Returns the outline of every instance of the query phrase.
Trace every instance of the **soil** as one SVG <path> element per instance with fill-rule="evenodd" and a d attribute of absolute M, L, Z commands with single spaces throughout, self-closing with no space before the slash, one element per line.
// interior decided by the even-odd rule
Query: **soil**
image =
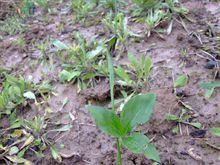
<path fill-rule="evenodd" d="M 148 124 L 140 126 L 137 130 L 143 131 L 154 143 L 160 154 L 162 164 L 167 165 L 198 165 L 202 164 L 207 165 L 216 165 L 220 164 L 220 150 L 211 145 L 220 146 L 220 139 L 212 136 L 207 130 L 214 126 L 220 126 L 220 92 L 217 88 L 214 95 L 211 99 L 205 99 L 204 92 L 199 86 L 200 82 L 213 80 L 215 70 L 204 68 L 210 58 L 201 49 L 206 48 L 216 59 L 220 58 L 218 52 L 220 45 L 213 47 L 213 41 L 216 37 L 220 37 L 220 2 L 211 2 L 195 0 L 183 0 L 183 5 L 190 10 L 188 17 L 194 21 L 190 21 L 185 20 L 185 29 L 179 22 L 174 21 L 172 34 L 161 37 L 154 33 L 149 38 L 145 38 L 139 42 L 129 41 L 128 51 L 139 57 L 143 54 L 150 56 L 153 60 L 154 64 L 149 84 L 141 90 L 143 94 L 150 92 L 157 94 L 157 102 L 153 116 Z M 116 147 L 114 139 L 102 133 L 95 125 L 89 114 L 85 109 L 85 105 L 91 100 L 94 104 L 104 104 L 109 101 L 109 92 L 108 81 L 104 79 L 99 82 L 96 86 L 79 92 L 75 84 L 63 84 L 59 82 L 58 75 L 62 64 L 59 57 L 54 57 L 54 67 L 48 71 L 48 69 L 42 61 L 42 55 L 31 43 L 44 41 L 49 38 L 58 39 L 67 44 L 73 44 L 74 40 L 71 36 L 72 32 L 79 31 L 88 41 L 93 36 L 98 35 L 99 38 L 103 38 L 103 28 L 101 24 L 94 25 L 86 27 L 80 23 L 76 24 L 69 23 L 72 16 L 72 12 L 65 12 L 65 4 L 67 7 L 70 1 L 66 1 L 62 4 L 56 4 L 55 9 L 63 11 L 53 14 L 46 14 L 46 16 L 39 13 L 30 18 L 27 22 L 29 30 L 23 34 L 19 34 L 14 36 L 7 36 L 4 40 L 0 42 L 0 68 L 5 68 L 10 69 L 12 74 L 17 75 L 23 75 L 27 78 L 32 76 L 35 83 L 45 80 L 50 80 L 55 88 L 56 94 L 50 98 L 48 103 L 53 112 L 62 115 L 70 113 L 74 116 L 71 131 L 67 132 L 56 142 L 58 147 L 62 143 L 65 147 L 59 151 L 64 160 L 60 164 L 85 165 L 89 164 L 94 165 L 112 165 L 116 164 Z M 199 122 L 203 125 L 202 129 L 197 129 L 191 126 L 184 124 L 180 124 L 181 128 L 181 133 L 175 133 L 171 130 L 178 124 L 166 120 L 166 114 L 173 114 L 180 115 L 182 109 L 186 109 L 193 119 Z M 153 163 L 142 155 L 135 155 L 124 149 L 123 150 L 123 163 L 127 165 L 146 165 Z M 181 102 L 175 95 L 173 88 L 173 78 L 183 73 L 188 75 L 189 79 L 188 85 L 180 90 Z M 28 155 L 35 164 L 58 164 L 50 155 L 48 150 L 43 159 L 38 159 Z M 135 32 L 144 32 L 145 26 L 129 21 L 129 29 Z M 24 51 L 14 45 L 13 41 L 22 36 L 25 38 L 26 43 Z M 125 55 L 118 62 L 125 65 L 128 61 Z M 211 25 L 213 25 L 213 34 L 208 36 L 207 31 Z M 66 97 L 70 101 L 62 109 L 62 103 Z M 60 32 L 59 25 L 64 25 L 64 29 Z M 187 55 L 182 55 L 183 50 L 187 50 Z"/>

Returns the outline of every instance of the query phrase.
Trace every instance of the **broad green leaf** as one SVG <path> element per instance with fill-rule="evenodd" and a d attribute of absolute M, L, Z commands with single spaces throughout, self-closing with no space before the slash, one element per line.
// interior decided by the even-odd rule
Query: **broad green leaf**
<path fill-rule="evenodd" d="M 177 88 L 183 87 L 187 84 L 188 80 L 188 77 L 186 75 L 182 75 L 180 76 L 176 79 L 174 83 L 174 87 Z"/>
<path fill-rule="evenodd" d="M 153 160 L 157 162 L 160 162 L 160 157 L 158 152 L 157 151 L 157 150 L 153 144 L 149 143 L 145 150 L 144 151 L 144 155 L 149 159 Z"/>
<path fill-rule="evenodd" d="M 139 95 L 138 95 L 132 98 L 124 105 L 121 115 L 121 120 L 123 125 L 126 130 L 126 132 L 130 132 L 133 129 L 139 124 L 142 124 L 147 122 L 150 118 L 152 114 L 153 110 L 156 100 L 156 96 L 157 95 L 149 93 L 151 94 Z"/>
<path fill-rule="evenodd" d="M 30 91 L 26 92 L 22 95 L 25 97 L 25 98 L 30 99 L 36 100 L 36 97 L 34 93 Z"/>
<path fill-rule="evenodd" d="M 59 162 L 62 162 L 62 159 L 57 149 L 53 146 L 50 147 L 50 148 L 52 156 L 53 156 L 53 158 Z"/>
<path fill-rule="evenodd" d="M 220 138 L 220 127 L 214 127 L 210 129 L 211 134 L 215 136 L 219 136 Z"/>
<path fill-rule="evenodd" d="M 214 88 L 220 87 L 220 82 L 202 82 L 200 85 L 200 86 L 202 89 L 206 89 L 210 90 Z"/>
<path fill-rule="evenodd" d="M 60 50 L 65 50 L 70 48 L 65 44 L 62 42 L 58 40 L 54 40 L 53 43 L 54 47 L 55 46 Z"/>
<path fill-rule="evenodd" d="M 133 134 L 128 137 L 126 137 L 122 138 L 122 144 L 129 150 L 136 154 L 143 153 L 145 149 L 150 142 L 150 140 L 144 135 L 140 133 L 135 133 Z"/>
<path fill-rule="evenodd" d="M 126 133 L 124 127 L 123 127 L 119 117 L 112 111 L 106 109 L 101 107 L 95 106 L 86 106 L 86 109 L 88 109 L 95 121 L 97 126 L 105 133 L 115 137 L 123 137 Z"/>

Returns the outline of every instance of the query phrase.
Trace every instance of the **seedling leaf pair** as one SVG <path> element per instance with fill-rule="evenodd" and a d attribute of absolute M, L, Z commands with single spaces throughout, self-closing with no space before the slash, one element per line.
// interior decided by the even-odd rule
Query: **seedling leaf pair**
<path fill-rule="evenodd" d="M 143 95 L 138 95 L 132 98 L 124 105 L 123 110 L 120 117 L 114 113 L 114 112 L 101 107 L 93 106 L 88 106 L 86 107 L 89 111 L 94 119 L 98 127 L 105 133 L 114 137 L 120 138 L 124 146 L 130 150 L 135 153 L 143 153 L 147 157 L 158 162 L 160 161 L 159 156 L 154 146 L 150 143 L 148 138 L 144 135 L 140 133 L 131 133 L 139 124 L 143 124 L 147 122 L 151 117 L 156 100 L 156 94 L 141 94 Z"/>

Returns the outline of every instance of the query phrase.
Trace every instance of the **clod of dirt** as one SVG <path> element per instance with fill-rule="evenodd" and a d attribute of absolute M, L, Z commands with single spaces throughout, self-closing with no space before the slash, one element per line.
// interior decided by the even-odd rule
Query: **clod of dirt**
<path fill-rule="evenodd" d="M 101 80 L 95 87 L 89 88 L 81 91 L 80 94 L 84 96 L 86 100 L 92 100 L 105 101 L 109 96 L 109 92 L 110 90 L 109 85 L 107 80 Z"/>
<path fill-rule="evenodd" d="M 213 69 L 220 65 L 220 63 L 219 63 L 216 61 L 209 61 L 205 66 L 206 69 Z"/>
<path fill-rule="evenodd" d="M 206 134 L 207 130 L 196 130 L 190 133 L 190 135 L 194 138 L 204 138 Z"/>

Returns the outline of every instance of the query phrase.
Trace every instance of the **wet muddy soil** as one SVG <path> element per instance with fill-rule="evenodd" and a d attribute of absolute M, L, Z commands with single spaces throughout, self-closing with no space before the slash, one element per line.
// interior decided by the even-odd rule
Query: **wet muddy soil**
<path fill-rule="evenodd" d="M 220 139 L 212 136 L 208 131 L 209 127 L 220 126 L 220 92 L 217 88 L 213 97 L 205 100 L 204 91 L 200 88 L 199 83 L 203 81 L 210 81 L 214 79 L 215 69 L 206 69 L 207 62 L 211 59 L 208 55 L 203 52 L 204 48 L 217 59 L 219 59 L 220 42 L 217 47 L 213 45 L 213 41 L 216 37 L 220 37 L 220 2 L 212 2 L 192 0 L 182 2 L 190 11 L 188 17 L 194 21 L 190 21 L 185 20 L 185 27 L 178 21 L 174 21 L 173 30 L 169 36 L 165 35 L 161 38 L 156 34 L 144 39 L 139 42 L 129 41 L 128 51 L 139 57 L 143 54 L 150 56 L 153 60 L 153 66 L 149 84 L 145 88 L 141 89 L 142 93 L 152 92 L 157 94 L 157 102 L 153 116 L 148 124 L 140 126 L 137 130 L 142 131 L 151 138 L 159 152 L 161 157 L 162 164 L 167 165 L 209 165 L 216 165 L 220 164 Z M 68 44 L 73 44 L 74 40 L 71 36 L 71 32 L 78 31 L 88 39 L 95 35 L 100 35 L 99 38 L 103 38 L 103 28 L 101 24 L 85 27 L 80 24 L 65 23 L 65 32 L 60 32 L 59 25 L 63 23 L 62 19 L 71 20 L 72 14 L 65 12 L 61 14 L 46 15 L 49 19 L 45 22 L 41 20 L 43 16 L 39 14 L 28 20 L 29 30 L 23 34 L 12 36 L 7 36 L 4 40 L 0 42 L 0 67 L 11 69 L 11 72 L 16 75 L 23 75 L 27 78 L 32 76 L 35 83 L 48 79 L 52 82 L 57 94 L 51 97 L 48 103 L 51 109 L 56 113 L 71 113 L 74 117 L 71 130 L 65 133 L 60 139 L 56 141 L 57 147 L 61 144 L 65 146 L 60 152 L 64 162 L 59 164 L 73 165 L 112 165 L 116 164 L 116 147 L 114 139 L 102 133 L 95 125 L 84 106 L 89 102 L 96 104 L 109 102 L 109 92 L 108 81 L 103 80 L 93 87 L 79 92 L 76 85 L 72 84 L 64 84 L 59 82 L 58 73 L 60 71 L 61 59 L 54 57 L 54 66 L 48 69 L 44 64 L 41 55 L 32 43 L 44 41 L 49 38 L 58 39 Z M 186 124 L 179 124 L 172 122 L 166 120 L 166 115 L 171 114 L 180 115 L 182 109 L 186 109 L 187 113 L 193 116 L 193 120 L 200 122 L 202 126 L 201 130 Z M 123 150 L 123 163 L 127 165 L 147 165 L 153 163 L 142 155 L 135 155 L 126 150 Z M 173 79 L 181 74 L 186 74 L 189 78 L 189 82 L 187 86 L 182 89 L 181 99 L 177 98 L 173 90 Z M 32 158 L 35 164 L 58 164 L 50 155 L 48 150 L 48 154 L 42 159 Z M 25 37 L 26 45 L 24 51 L 12 44 L 14 40 L 21 36 Z M 132 22 L 129 22 L 129 28 L 133 30 L 143 32 L 145 28 Z M 127 57 L 123 56 L 118 63 L 125 64 L 128 62 Z M 62 108 L 62 102 L 67 97 L 69 101 L 66 106 Z M 207 32 L 212 24 L 213 30 L 213 35 L 208 35 Z M 173 131 L 178 125 L 181 130 L 177 133 Z M 181 52 L 187 51 L 186 56 Z M 61 4 L 56 8 L 62 8 Z M 68 5 L 69 1 L 64 2 Z"/>

